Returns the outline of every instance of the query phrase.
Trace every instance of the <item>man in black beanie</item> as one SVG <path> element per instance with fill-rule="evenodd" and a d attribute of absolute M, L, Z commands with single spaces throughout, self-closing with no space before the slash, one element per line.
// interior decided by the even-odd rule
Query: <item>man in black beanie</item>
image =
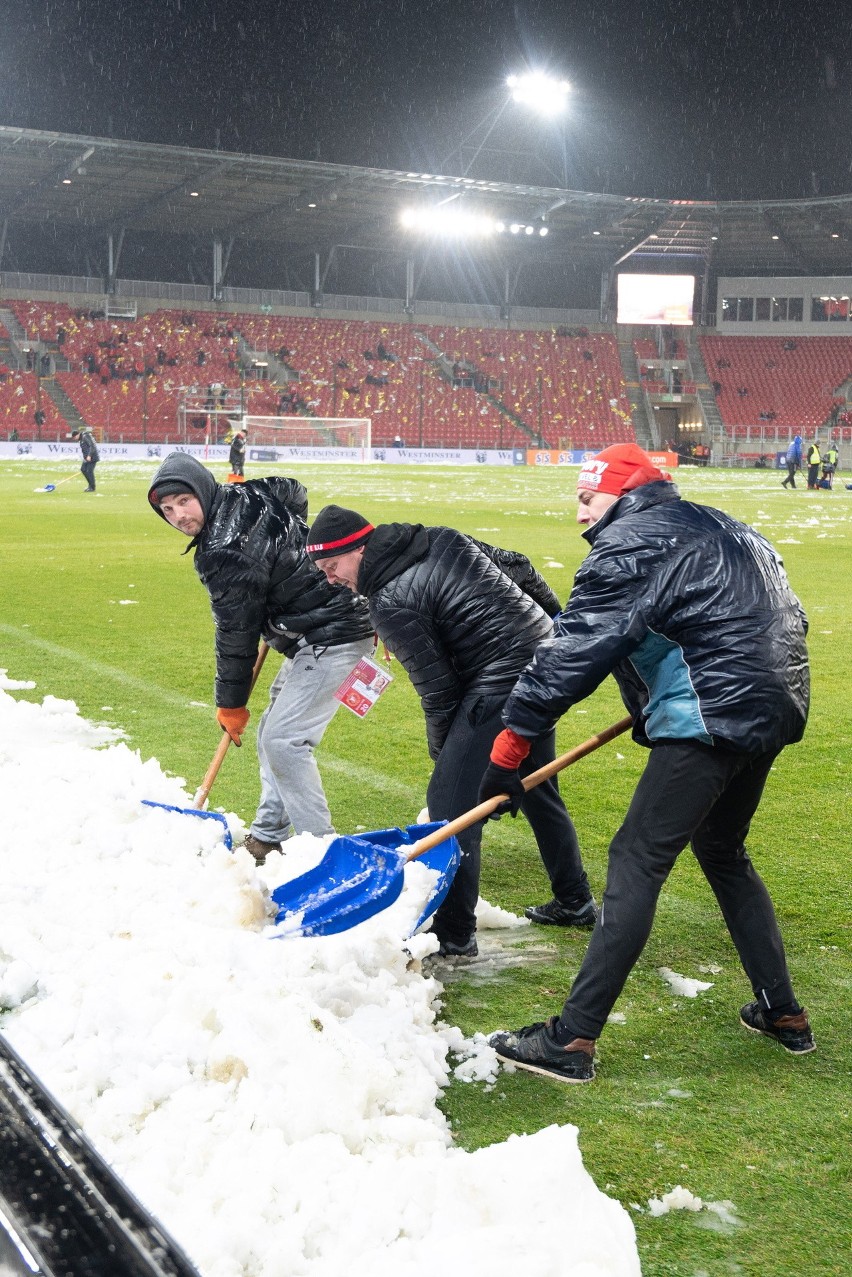
<path fill-rule="evenodd" d="M 374 633 L 365 602 L 344 589 L 330 585 L 305 555 L 307 492 L 296 479 L 276 477 L 222 485 L 193 456 L 173 452 L 159 467 L 147 495 L 152 508 L 167 522 L 191 539 L 196 571 L 209 592 L 216 630 L 216 720 L 238 746 L 249 719 L 247 701 L 260 638 L 287 657 L 270 687 L 270 702 L 259 723 L 257 741 L 261 778 L 261 800 L 245 845 L 259 864 L 293 832 L 327 836 L 335 833 L 314 753 L 339 704 L 334 694 L 359 659 L 374 650 Z"/>
<path fill-rule="evenodd" d="M 343 585 L 368 600 L 372 623 L 383 641 L 408 672 L 425 712 L 428 748 L 435 765 L 426 793 L 430 819 L 451 819 L 476 805 L 478 787 L 495 736 L 501 729 L 501 713 L 509 693 L 540 643 L 550 636 L 559 600 L 524 555 L 489 546 L 450 528 L 394 523 L 375 527 L 357 512 L 333 505 L 322 510 L 308 531 L 307 552 L 332 584 Z M 513 799 L 513 812 L 520 808 L 530 821 L 555 896 L 547 904 L 526 909 L 527 916 L 543 925 L 593 926 L 597 911 L 584 870 L 575 830 L 563 804 L 555 778 Z M 482 824 L 459 835 L 463 861 L 445 901 L 436 912 L 432 926 L 444 958 L 469 958 L 477 955 L 475 907 L 478 897 Z M 524 770 L 530 772 L 555 758 L 555 735 L 538 738 Z"/>

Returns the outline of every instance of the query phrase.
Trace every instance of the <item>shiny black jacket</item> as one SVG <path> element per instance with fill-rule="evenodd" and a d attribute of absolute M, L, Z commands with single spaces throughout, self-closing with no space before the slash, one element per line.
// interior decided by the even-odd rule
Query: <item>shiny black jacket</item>
<path fill-rule="evenodd" d="M 548 613 L 558 610 L 558 599 L 524 555 L 487 546 L 450 528 L 403 524 L 379 525 L 367 541 L 358 577 L 357 588 L 368 600 L 375 630 L 408 673 L 420 699 L 426 717 L 427 737 L 431 758 L 438 755 L 463 697 L 477 691 L 487 695 L 507 694 L 538 645 L 553 629 Z"/>
<path fill-rule="evenodd" d="M 334 646 L 367 637 L 373 631 L 365 602 L 343 587 L 330 585 L 305 555 L 307 492 L 295 479 L 274 477 L 230 485 L 220 485 L 205 467 L 189 454 L 173 453 L 162 463 L 149 489 L 149 497 L 166 478 L 186 483 L 198 498 L 205 516 L 205 526 L 187 549 L 195 549 L 195 568 L 209 593 L 216 629 L 216 703 L 220 708 L 245 706 L 260 637 L 278 650 L 291 656 L 302 639 L 313 646 Z M 151 506 L 163 517 L 155 501 Z"/>
<path fill-rule="evenodd" d="M 634 739 L 647 746 L 660 739 L 688 739 L 723 745 L 754 755 L 776 750 L 802 737 L 808 713 L 809 687 L 805 613 L 790 587 L 779 556 L 762 536 L 722 512 L 682 500 L 673 484 L 657 480 L 624 495 L 584 535 L 593 547 L 578 572 L 567 605 L 556 619 L 553 638 L 541 646 L 507 701 L 503 722 L 522 736 L 534 737 L 550 729 L 567 709 L 590 694 L 612 672 L 634 721 Z"/>

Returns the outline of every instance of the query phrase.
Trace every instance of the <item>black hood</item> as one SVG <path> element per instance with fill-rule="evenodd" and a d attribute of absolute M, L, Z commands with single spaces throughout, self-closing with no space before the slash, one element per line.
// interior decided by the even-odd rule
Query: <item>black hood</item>
<path fill-rule="evenodd" d="M 178 452 L 169 455 L 158 469 L 148 490 L 148 499 L 152 509 L 166 521 L 157 501 L 151 496 L 164 481 L 179 482 L 190 488 L 200 502 L 206 523 L 209 517 L 218 491 L 221 486 L 215 479 L 211 472 L 191 455 Z"/>
<path fill-rule="evenodd" d="M 357 581 L 358 592 L 368 597 L 389 581 L 423 559 L 429 552 L 429 540 L 426 528 L 422 525 L 391 523 L 376 527 L 366 543 Z"/>

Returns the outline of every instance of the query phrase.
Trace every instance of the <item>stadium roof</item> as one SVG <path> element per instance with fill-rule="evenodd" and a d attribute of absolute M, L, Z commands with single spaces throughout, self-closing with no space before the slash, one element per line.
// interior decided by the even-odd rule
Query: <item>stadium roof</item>
<path fill-rule="evenodd" d="M 852 195 L 798 200 L 735 202 L 698 202 L 590 193 L 437 174 L 384 170 L 31 130 L 0 125 L 0 257 L 8 228 L 17 224 L 55 228 L 65 236 L 102 241 L 109 234 L 187 235 L 228 244 L 243 240 L 263 242 L 289 254 L 327 253 L 337 246 L 416 256 L 423 241 L 399 224 L 403 208 L 442 205 L 548 229 L 547 238 L 508 234 L 490 237 L 483 249 L 512 264 L 533 253 L 538 262 L 571 262 L 605 271 L 634 257 L 642 268 L 679 270 L 716 275 L 844 275 L 852 272 Z"/>

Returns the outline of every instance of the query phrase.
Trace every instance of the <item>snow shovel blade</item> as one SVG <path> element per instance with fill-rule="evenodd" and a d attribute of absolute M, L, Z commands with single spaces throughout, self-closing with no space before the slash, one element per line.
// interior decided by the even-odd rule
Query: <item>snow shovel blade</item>
<path fill-rule="evenodd" d="M 456 835 L 491 816 L 510 796 L 498 794 L 448 822 L 438 822 L 426 827 L 410 826 L 406 832 L 391 830 L 334 839 L 320 863 L 313 869 L 272 892 L 272 900 L 280 907 L 275 921 L 283 926 L 278 936 L 333 934 L 356 925 L 392 903 L 402 891 L 404 866 L 410 861 L 443 850 L 443 859 L 438 856 L 439 887 L 432 895 L 415 929 L 438 907 L 448 890 L 461 857 L 459 848 L 450 849 Z M 528 791 L 631 728 L 633 719 L 627 716 L 523 778 L 524 789 Z M 411 844 L 407 855 L 404 851 L 405 843 Z"/>
<path fill-rule="evenodd" d="M 206 810 L 205 806 L 214 782 L 232 742 L 230 736 L 224 732 L 203 781 L 193 798 L 193 806 L 189 808 L 143 799 L 142 804 L 196 817 L 218 820 L 224 826 L 223 843 L 228 850 L 233 850 L 233 842 L 227 819 L 223 814 Z M 258 678 L 269 650 L 269 645 L 264 642 L 260 643 L 257 657 L 253 669 L 249 697 Z"/>
<path fill-rule="evenodd" d="M 34 489 L 34 492 L 39 493 L 46 493 L 50 492 L 55 491 L 57 485 L 53 484 L 48 484 L 43 487 Z"/>
<path fill-rule="evenodd" d="M 272 900 L 279 907 L 275 922 L 283 925 L 279 936 L 310 936 L 335 934 L 353 927 L 391 905 L 401 893 L 404 881 L 404 869 L 410 858 L 404 849 L 442 828 L 448 822 L 433 822 L 426 825 L 411 825 L 405 830 L 391 829 L 335 838 L 317 866 L 273 891 Z M 419 857 L 437 876 L 414 931 L 435 911 L 447 894 L 461 858 L 461 851 L 456 838 L 449 837 Z"/>
<path fill-rule="evenodd" d="M 141 799 L 142 805 L 166 810 L 205 819 L 210 819 L 218 821 L 224 826 L 223 842 L 226 848 L 232 849 L 233 843 L 228 823 L 224 815 L 218 812 L 187 808 L 145 799 Z"/>

